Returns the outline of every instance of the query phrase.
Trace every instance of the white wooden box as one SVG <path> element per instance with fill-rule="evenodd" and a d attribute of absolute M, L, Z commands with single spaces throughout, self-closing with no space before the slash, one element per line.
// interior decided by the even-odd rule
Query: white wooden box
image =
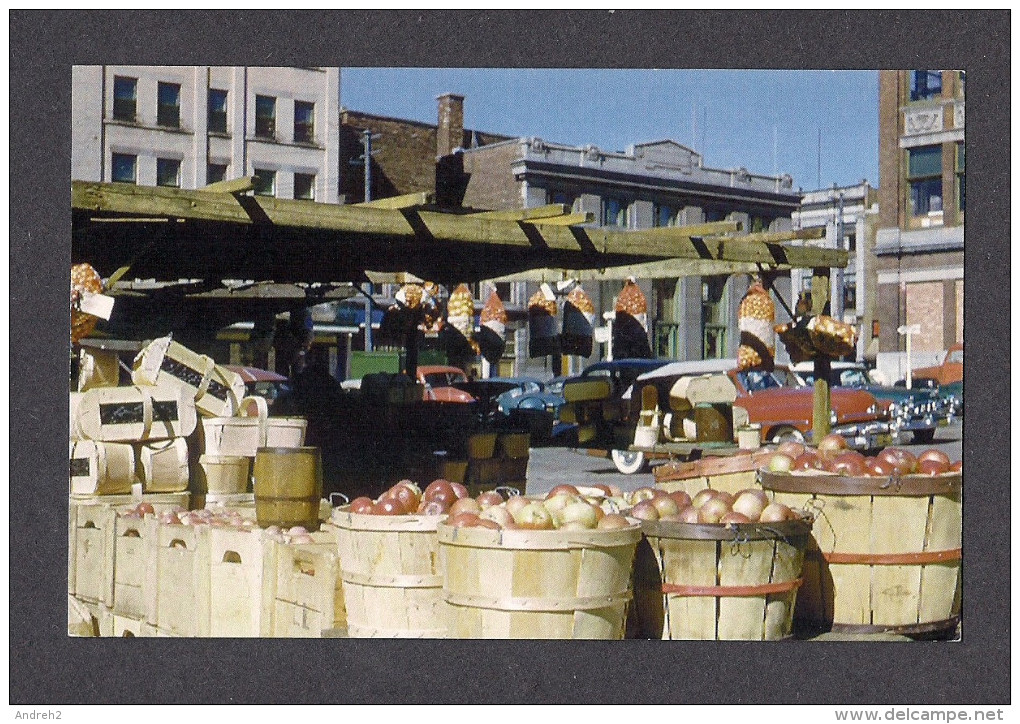
<path fill-rule="evenodd" d="M 272 616 L 274 607 L 276 580 L 276 544 L 263 540 L 262 530 L 242 530 L 226 528 L 209 528 L 210 575 L 209 637 L 256 637 L 272 635 Z"/>
<path fill-rule="evenodd" d="M 112 597 L 113 536 L 115 512 L 111 507 L 104 505 L 80 505 L 72 503 L 69 507 L 68 593 L 85 602 L 107 604 Z"/>
<path fill-rule="evenodd" d="M 157 519 L 152 516 L 142 519 L 116 516 L 114 522 L 112 581 L 111 587 L 112 593 L 111 609 L 114 614 L 140 620 L 146 618 L 149 578 L 148 572 L 155 564 Z"/>
<path fill-rule="evenodd" d="M 325 630 L 346 627 L 346 614 L 335 537 L 329 533 L 314 533 L 315 544 L 275 544 L 276 580 L 275 603 L 272 625 L 274 637 L 320 638 Z"/>
<path fill-rule="evenodd" d="M 149 579 L 145 584 L 148 597 L 146 620 L 160 632 L 170 635 L 191 637 L 208 635 L 209 609 L 209 573 L 210 561 L 208 527 L 158 524 L 156 533 L 154 563 L 148 570 Z"/>

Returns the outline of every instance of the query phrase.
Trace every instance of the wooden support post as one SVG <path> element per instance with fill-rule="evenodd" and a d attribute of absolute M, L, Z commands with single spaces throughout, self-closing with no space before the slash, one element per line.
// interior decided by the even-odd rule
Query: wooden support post
<path fill-rule="evenodd" d="M 831 432 L 830 416 L 831 412 L 831 393 L 829 383 L 829 377 L 832 361 L 824 357 L 816 357 L 814 364 L 815 372 L 812 431 L 814 445 Z M 824 315 L 828 310 L 830 280 L 828 268 L 814 268 L 812 276 L 811 292 L 812 296 L 812 316 Z"/>

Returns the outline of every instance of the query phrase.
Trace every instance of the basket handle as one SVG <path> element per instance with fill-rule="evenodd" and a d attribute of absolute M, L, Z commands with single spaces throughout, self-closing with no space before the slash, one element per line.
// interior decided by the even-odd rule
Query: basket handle
<path fill-rule="evenodd" d="M 143 429 L 139 439 L 144 439 L 148 438 L 151 431 L 153 416 L 153 397 L 146 389 L 140 386 L 136 386 L 142 398 L 143 414 Z"/>
<path fill-rule="evenodd" d="M 340 505 L 346 505 L 350 503 L 350 500 L 348 496 L 340 492 L 331 492 L 328 496 L 328 501 L 332 507 L 337 507 L 333 501 L 335 496 L 339 498 L 343 501 Z"/>
<path fill-rule="evenodd" d="M 242 417 L 251 417 L 247 411 L 250 403 L 254 402 L 256 407 L 259 431 L 259 447 L 266 447 L 268 435 L 267 423 L 268 417 L 268 404 L 265 398 L 257 395 L 245 397 L 238 403 L 238 414 Z"/>

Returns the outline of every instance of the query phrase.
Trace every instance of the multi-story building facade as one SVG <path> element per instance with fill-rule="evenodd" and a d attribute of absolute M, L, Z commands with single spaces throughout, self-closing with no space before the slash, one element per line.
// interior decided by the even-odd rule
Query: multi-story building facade
<path fill-rule="evenodd" d="M 865 180 L 853 186 L 829 188 L 805 192 L 802 196 L 800 209 L 792 215 L 794 229 L 824 229 L 826 246 L 849 251 L 849 260 L 846 269 L 833 271 L 829 293 L 830 309 L 833 315 L 855 326 L 858 332 L 856 359 L 874 361 L 878 350 L 876 295 L 876 259 L 874 251 L 878 212 L 878 191 Z M 791 273 L 791 285 L 794 297 L 811 292 L 811 270 L 793 269 Z"/>
<path fill-rule="evenodd" d="M 952 70 L 891 70 L 880 72 L 879 123 L 880 182 L 879 189 L 879 221 L 876 240 L 878 313 L 880 353 L 895 353 L 905 350 L 906 340 L 897 330 L 901 327 L 918 325 L 921 331 L 911 336 L 915 367 L 963 338 L 965 174 L 965 72 Z"/>
<path fill-rule="evenodd" d="M 672 140 L 633 145 L 622 152 L 550 143 L 538 138 L 519 138 L 463 150 L 463 169 L 467 178 L 464 205 L 482 208 L 529 208 L 551 203 L 563 203 L 577 212 L 590 212 L 598 225 L 637 230 L 727 220 L 739 221 L 748 232 L 791 230 L 791 216 L 801 202 L 791 177 L 755 175 L 743 168 L 729 170 L 709 168 L 700 154 Z M 650 343 L 657 356 L 679 359 L 735 357 L 738 344 L 737 304 L 749 285 L 747 276 L 638 280 L 648 298 Z M 612 312 L 622 282 L 605 282 L 587 287 L 600 316 Z M 535 290 L 518 283 L 510 292 L 512 301 L 522 303 Z M 528 345 L 517 339 L 517 369 L 526 369 L 530 363 L 522 356 Z M 607 352 L 596 347 L 591 360 L 598 359 Z M 780 280 L 779 288 L 788 294 L 787 280 Z"/>
<path fill-rule="evenodd" d="M 219 66 L 75 66 L 72 70 L 72 179 L 196 189 L 226 179 L 256 175 L 255 193 L 287 199 L 304 199 L 334 204 L 339 201 L 340 142 L 339 125 L 340 69 L 335 67 L 298 68 Z"/>

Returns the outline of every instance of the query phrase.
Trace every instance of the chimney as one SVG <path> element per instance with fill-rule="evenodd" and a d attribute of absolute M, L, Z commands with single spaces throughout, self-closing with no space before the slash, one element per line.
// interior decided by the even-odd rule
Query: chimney
<path fill-rule="evenodd" d="M 436 152 L 437 158 L 452 154 L 454 149 L 462 146 L 463 136 L 463 108 L 464 96 L 451 93 L 447 93 L 437 97 L 438 106 L 437 148 Z"/>

